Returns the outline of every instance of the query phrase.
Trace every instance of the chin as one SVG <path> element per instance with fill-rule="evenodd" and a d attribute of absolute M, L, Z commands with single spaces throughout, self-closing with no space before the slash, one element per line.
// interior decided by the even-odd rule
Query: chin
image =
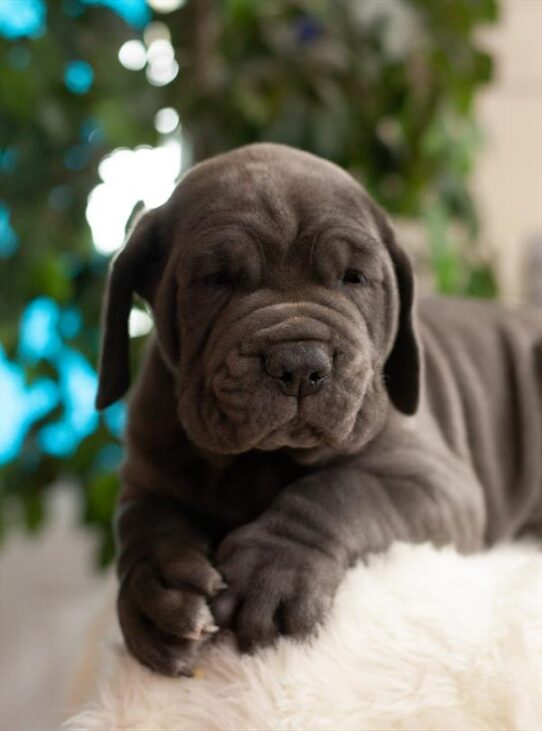
<path fill-rule="evenodd" d="M 230 400 L 221 398 L 209 391 L 199 403 L 187 394 L 182 397 L 179 406 L 179 416 L 188 437 L 196 446 L 205 451 L 223 455 L 238 455 L 254 450 L 269 452 L 281 450 L 288 451 L 298 461 L 307 463 L 319 459 L 321 455 L 344 454 L 353 454 L 366 444 L 383 425 L 387 412 L 387 399 L 379 381 L 375 380 L 365 384 L 357 399 L 350 405 L 345 397 L 325 403 L 310 397 L 310 403 L 298 405 L 294 399 L 279 397 L 264 390 L 255 397 L 243 400 L 242 408 L 237 404 L 234 410 Z M 321 417 L 325 414 L 327 421 Z"/>
<path fill-rule="evenodd" d="M 312 449 L 322 445 L 324 440 L 322 432 L 299 417 L 297 417 L 262 437 L 253 447 L 263 451 L 271 451 L 288 448 L 293 449 Z"/>

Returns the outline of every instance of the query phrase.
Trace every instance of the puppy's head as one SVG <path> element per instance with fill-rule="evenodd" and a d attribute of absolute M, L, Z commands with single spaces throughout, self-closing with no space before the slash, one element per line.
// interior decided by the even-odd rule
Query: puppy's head
<path fill-rule="evenodd" d="M 413 284 L 411 268 L 384 215 L 355 181 L 337 166 L 301 151 L 278 145 L 262 144 L 245 147 L 195 166 L 184 178 L 166 205 L 145 215 L 114 262 L 109 282 L 97 405 L 102 409 L 123 395 L 129 385 L 127 325 L 133 291 L 144 297 L 152 307 L 163 358 L 176 376 L 179 417 L 190 439 L 205 450 L 224 453 L 291 448 L 306 456 L 327 448 L 349 453 L 360 448 L 382 426 L 390 404 L 405 414 L 412 414 L 417 407 L 419 383 L 419 353 L 412 322 Z"/>

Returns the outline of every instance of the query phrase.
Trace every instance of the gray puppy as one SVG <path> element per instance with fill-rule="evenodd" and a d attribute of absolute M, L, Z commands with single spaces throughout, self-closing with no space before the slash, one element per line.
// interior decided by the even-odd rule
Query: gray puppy
<path fill-rule="evenodd" d="M 330 163 L 286 146 L 264 144 L 245 147 L 195 166 L 184 178 L 166 204 L 142 217 L 112 268 L 105 311 L 105 331 L 97 406 L 103 409 L 122 396 L 129 386 L 128 318 L 134 291 L 147 300 L 154 314 L 156 332 L 130 402 L 118 523 L 119 619 L 128 648 L 143 663 L 164 674 L 189 673 L 196 648 L 221 625 L 232 628 L 243 651 L 271 643 L 280 635 L 307 637 L 321 624 L 346 569 L 372 552 L 384 550 L 395 540 L 452 544 L 469 552 L 542 525 L 542 323 L 534 314 L 511 312 L 495 305 L 438 300 L 423 302 L 415 312 L 412 269 L 383 213 L 349 175 Z"/>

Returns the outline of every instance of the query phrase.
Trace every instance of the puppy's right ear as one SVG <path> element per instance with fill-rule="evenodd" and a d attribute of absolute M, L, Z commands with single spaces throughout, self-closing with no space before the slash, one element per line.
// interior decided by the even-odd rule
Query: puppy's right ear
<path fill-rule="evenodd" d="M 396 409 L 406 415 L 413 415 L 418 407 L 421 380 L 422 358 L 420 345 L 415 326 L 414 277 L 410 260 L 398 243 L 385 213 L 372 201 L 368 202 L 383 241 L 390 256 L 395 275 L 399 300 L 399 310 L 397 330 L 394 343 L 384 366 L 385 384 L 391 400 Z"/>
<path fill-rule="evenodd" d="M 103 336 L 99 370 L 99 380 L 96 404 L 97 409 L 104 409 L 122 397 L 128 389 L 130 377 L 129 366 L 129 317 L 132 306 L 132 296 L 135 291 L 150 302 L 156 290 L 165 258 L 164 246 L 160 229 L 160 217 L 159 208 L 144 215 L 137 223 L 124 247 L 112 262 L 106 292 L 103 317 Z"/>

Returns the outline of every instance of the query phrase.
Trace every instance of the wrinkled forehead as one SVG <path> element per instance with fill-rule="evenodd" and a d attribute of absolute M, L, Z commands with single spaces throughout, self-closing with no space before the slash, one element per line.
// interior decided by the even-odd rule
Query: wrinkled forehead
<path fill-rule="evenodd" d="M 180 184 L 169 205 L 176 229 L 185 237 L 192 239 L 213 229 L 229 229 L 233 227 L 249 232 L 263 243 L 270 241 L 275 245 L 287 246 L 295 239 L 311 237 L 317 232 L 329 226 L 355 227 L 378 239 L 376 224 L 370 213 L 367 194 L 347 173 L 331 163 L 298 151 L 281 152 L 280 148 L 261 154 L 241 154 L 231 153 L 209 161 L 193 169 Z"/>

